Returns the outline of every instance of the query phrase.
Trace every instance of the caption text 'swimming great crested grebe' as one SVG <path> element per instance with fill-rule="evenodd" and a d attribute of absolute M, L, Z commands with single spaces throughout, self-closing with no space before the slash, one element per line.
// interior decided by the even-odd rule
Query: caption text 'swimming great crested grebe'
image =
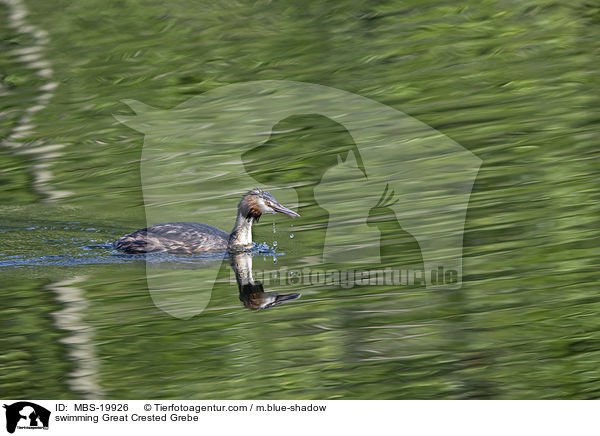
<path fill-rule="evenodd" d="M 293 217 L 300 216 L 297 213 L 283 206 L 268 192 L 258 189 L 253 189 L 244 195 L 238 205 L 238 211 L 236 221 L 231 234 L 210 225 L 192 222 L 169 222 L 157 224 L 141 229 L 117 239 L 114 243 L 114 247 L 127 253 L 141 253 L 162 252 L 182 254 L 192 254 L 202 252 L 227 250 L 231 252 L 244 251 L 253 247 L 251 228 L 254 222 L 257 222 L 263 213 L 284 213 Z"/>

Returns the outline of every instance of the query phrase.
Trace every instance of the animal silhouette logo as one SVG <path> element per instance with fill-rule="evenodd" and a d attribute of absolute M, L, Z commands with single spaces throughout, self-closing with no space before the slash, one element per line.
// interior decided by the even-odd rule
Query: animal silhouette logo
<path fill-rule="evenodd" d="M 339 267 L 376 264 L 380 258 L 380 239 L 385 230 L 381 217 L 392 215 L 397 228 L 408 234 L 420 251 L 424 271 L 451 270 L 455 279 L 452 283 L 435 283 L 426 274 L 426 287 L 458 289 L 462 282 L 462 245 L 466 212 L 471 191 L 481 160 L 468 150 L 429 126 L 393 108 L 364 97 L 337 89 L 310 83 L 268 80 L 233 84 L 217 88 L 192 98 L 169 110 L 156 109 L 137 101 L 124 101 L 135 111 L 135 115 L 116 115 L 117 120 L 145 135 L 140 168 L 146 219 L 149 224 L 171 221 L 195 221 L 228 228 L 239 196 L 250 188 L 257 186 L 271 191 L 276 198 L 293 209 L 297 206 L 300 186 L 314 187 L 314 201 L 330 215 L 322 256 L 324 262 L 335 262 Z M 257 177 L 262 162 L 248 163 L 243 159 L 254 156 L 256 150 L 280 133 L 275 129 L 282 121 L 303 114 L 315 114 L 333 121 L 344 128 L 353 145 L 341 154 L 338 165 L 325 172 L 320 180 L 296 180 L 293 175 L 308 161 L 294 161 L 295 155 L 303 153 L 302 130 L 295 148 L 284 147 L 289 156 L 282 156 L 280 168 L 263 177 Z M 153 300 L 158 307 L 176 317 L 189 318 L 203 311 L 210 300 L 210 293 L 218 273 L 217 269 L 191 271 L 170 273 L 146 260 L 147 280 Z M 182 310 L 173 311 L 174 276 L 189 289 L 180 296 Z M 332 153 L 339 152 L 337 146 L 323 142 L 323 156 L 329 162 Z M 256 173 L 249 173 L 247 167 L 259 168 Z"/>
<path fill-rule="evenodd" d="M 323 251 L 323 262 L 327 263 L 359 265 L 376 265 L 380 263 L 379 233 L 376 228 L 370 227 L 367 222 L 370 209 L 374 206 L 372 193 L 373 188 L 364 172 L 359 168 L 354 151 L 349 151 L 345 159 L 338 154 L 338 166 L 329 168 L 324 174 L 319 185 L 315 188 L 315 198 L 318 204 L 329 212 L 329 219 Z"/>
<path fill-rule="evenodd" d="M 14 433 L 17 428 L 30 429 L 48 429 L 50 416 L 51 412 L 45 408 L 34 403 L 25 401 L 21 401 L 8 405 L 4 405 L 6 417 L 6 428 L 9 433 Z"/>

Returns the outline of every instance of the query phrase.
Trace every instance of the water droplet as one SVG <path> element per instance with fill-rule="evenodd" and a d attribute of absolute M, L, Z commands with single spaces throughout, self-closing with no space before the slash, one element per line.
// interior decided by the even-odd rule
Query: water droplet
<path fill-rule="evenodd" d="M 273 233 L 276 233 L 276 229 L 275 222 L 273 222 Z"/>
<path fill-rule="evenodd" d="M 274 241 L 273 244 L 274 247 L 278 246 L 277 245 L 277 241 Z"/>
<path fill-rule="evenodd" d="M 290 234 L 290 238 L 294 239 L 292 238 L 294 238 L 294 234 L 292 234 L 294 233 Z"/>
<path fill-rule="evenodd" d="M 277 264 L 277 259 L 274 255 L 273 259 L 273 263 L 276 264 Z"/>

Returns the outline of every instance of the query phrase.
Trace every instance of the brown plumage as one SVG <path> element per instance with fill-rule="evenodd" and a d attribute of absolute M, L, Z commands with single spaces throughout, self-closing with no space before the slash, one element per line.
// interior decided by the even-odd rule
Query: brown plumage
<path fill-rule="evenodd" d="M 213 250 L 227 250 L 229 234 L 213 226 L 192 222 L 166 222 L 135 231 L 118 239 L 114 244 L 115 248 L 128 253 L 141 253 L 164 252 L 183 254 L 190 254 L 198 252 Z"/>

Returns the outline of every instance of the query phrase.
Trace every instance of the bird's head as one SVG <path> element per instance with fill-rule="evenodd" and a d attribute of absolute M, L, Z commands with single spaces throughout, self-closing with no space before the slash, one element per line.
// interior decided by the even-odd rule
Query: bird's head
<path fill-rule="evenodd" d="M 256 188 L 246 193 L 242 198 L 238 206 L 238 209 L 241 214 L 248 219 L 253 218 L 257 221 L 262 214 L 271 213 L 283 213 L 293 217 L 298 217 L 299 214 L 281 205 L 269 192 Z"/>

